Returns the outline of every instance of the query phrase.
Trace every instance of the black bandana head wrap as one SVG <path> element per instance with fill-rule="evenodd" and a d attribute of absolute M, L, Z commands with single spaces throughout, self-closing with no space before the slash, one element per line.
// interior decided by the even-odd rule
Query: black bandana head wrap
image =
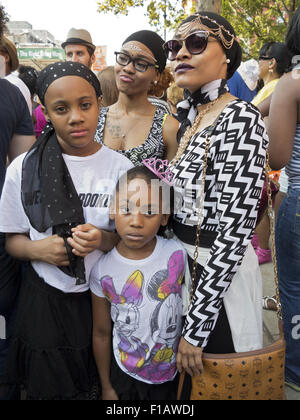
<path fill-rule="evenodd" d="M 86 283 L 84 259 L 74 255 L 67 239 L 72 236 L 72 228 L 85 223 L 82 205 L 72 179 L 62 155 L 62 150 L 56 136 L 55 129 L 50 123 L 44 130 L 39 138 L 24 158 L 22 170 L 22 176 L 21 197 L 24 210 L 33 228 L 40 232 L 45 232 L 52 227 L 52 235 L 56 234 L 64 239 L 70 263 L 68 267 L 59 267 L 64 273 L 76 279 L 76 286 Z M 98 98 L 101 94 L 100 84 L 96 76 L 85 65 L 70 62 L 54 63 L 47 67 L 39 75 L 37 92 L 43 105 L 46 91 L 54 81 L 64 76 L 79 76 L 88 81 L 95 89 Z"/>
<path fill-rule="evenodd" d="M 42 104 L 45 105 L 45 95 L 48 89 L 53 82 L 63 77 L 68 76 L 77 76 L 83 78 L 93 86 L 95 90 L 98 99 L 102 94 L 100 84 L 98 79 L 94 73 L 86 66 L 82 64 L 75 62 L 58 62 L 53 64 L 49 65 L 43 70 L 41 71 L 37 80 L 37 94 Z"/>
<path fill-rule="evenodd" d="M 142 30 L 144 31 L 139 31 L 134 33 L 127 38 L 122 45 L 123 47 L 127 43 L 132 41 L 136 41 L 141 43 L 147 47 L 153 54 L 156 60 L 159 67 L 158 71 L 161 73 L 163 72 L 166 66 L 167 59 L 165 53 L 163 49 L 164 41 L 158 34 L 152 31 L 146 30 Z"/>
<path fill-rule="evenodd" d="M 240 46 L 236 38 L 236 35 L 234 30 L 230 23 L 223 17 L 215 13 L 209 12 L 201 12 L 190 16 L 181 23 L 176 32 L 176 34 L 182 30 L 183 30 L 184 26 L 191 27 L 191 30 L 193 24 L 200 29 L 202 25 L 210 29 L 214 32 L 216 37 L 219 41 L 227 57 L 231 61 L 228 65 L 227 79 L 229 79 L 233 76 L 234 72 L 238 69 L 241 63 L 242 57 L 242 51 Z"/>

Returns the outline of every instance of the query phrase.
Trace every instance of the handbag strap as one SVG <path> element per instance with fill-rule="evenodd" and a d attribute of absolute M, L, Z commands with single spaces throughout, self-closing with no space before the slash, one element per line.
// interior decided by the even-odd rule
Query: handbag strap
<path fill-rule="evenodd" d="M 177 392 L 177 400 L 181 400 L 183 388 L 185 378 L 185 374 L 186 374 L 184 370 L 180 375 L 179 380 L 179 382 Z"/>
<path fill-rule="evenodd" d="M 277 304 L 277 316 L 280 323 L 283 319 L 282 314 L 282 307 L 280 299 L 278 269 L 275 238 L 275 217 L 273 209 L 273 204 L 272 193 L 270 173 L 271 169 L 269 163 L 269 150 L 267 150 L 266 163 L 267 190 L 268 194 L 268 213 L 270 224 L 271 240 L 271 244 L 272 258 L 274 270 L 275 292 L 275 297 Z"/>
<path fill-rule="evenodd" d="M 204 156 L 201 188 L 200 203 L 198 215 L 198 222 L 196 236 L 194 256 L 192 278 L 192 285 L 190 293 L 190 303 L 192 303 L 192 300 L 195 293 L 197 261 L 198 261 L 199 252 L 198 252 L 200 240 L 201 228 L 203 218 L 204 206 L 204 197 L 206 177 L 207 172 L 208 160 L 208 156 L 211 138 L 217 126 L 220 114 L 215 121 L 208 129 L 205 140 L 205 151 Z"/>
<path fill-rule="evenodd" d="M 203 219 L 204 205 L 204 196 L 208 162 L 208 155 L 210 146 L 211 138 L 216 128 L 219 118 L 219 116 L 209 128 L 205 140 L 205 150 L 202 176 L 201 193 L 196 236 L 194 256 L 192 278 L 192 285 L 190 293 L 190 303 L 191 305 L 196 291 L 197 264 L 199 253 L 199 248 L 201 229 Z M 280 299 L 277 258 L 276 254 L 275 235 L 275 226 L 272 199 L 272 192 L 270 178 L 269 153 L 267 149 L 266 162 L 266 173 L 268 189 L 268 213 L 270 221 L 270 225 L 272 245 L 272 253 L 274 272 L 274 277 L 276 294 L 277 310 L 277 316 L 280 323 L 282 320 L 282 308 Z"/>

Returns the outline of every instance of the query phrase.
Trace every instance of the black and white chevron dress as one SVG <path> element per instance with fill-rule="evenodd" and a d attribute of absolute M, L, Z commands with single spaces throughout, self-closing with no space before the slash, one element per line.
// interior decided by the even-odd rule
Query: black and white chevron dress
<path fill-rule="evenodd" d="M 211 333 L 215 327 L 224 297 L 238 268 L 241 263 L 247 247 L 251 240 L 256 224 L 257 212 L 265 176 L 266 152 L 269 142 L 264 123 L 258 110 L 252 105 L 244 101 L 236 100 L 227 105 L 220 116 L 215 132 L 211 139 L 208 161 L 208 166 L 205 190 L 204 209 L 201 235 L 214 235 L 210 256 L 202 272 L 184 327 L 183 336 L 190 343 L 198 347 L 206 347 Z M 205 137 L 207 129 L 194 135 L 184 154 L 173 169 L 175 177 L 174 183 L 177 205 L 174 217 L 175 223 L 183 229 L 187 227 L 195 232 L 197 228 L 203 165 Z"/>

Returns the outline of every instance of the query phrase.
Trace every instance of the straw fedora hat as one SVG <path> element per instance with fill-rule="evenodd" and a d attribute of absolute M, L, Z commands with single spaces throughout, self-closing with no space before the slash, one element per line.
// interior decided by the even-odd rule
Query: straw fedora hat
<path fill-rule="evenodd" d="M 19 66 L 19 62 L 17 50 L 14 44 L 9 39 L 4 36 L 3 35 L 0 45 L 0 49 L 1 49 L 5 52 L 7 52 L 10 58 L 11 62 L 11 72 L 13 72 L 18 69 Z"/>
<path fill-rule="evenodd" d="M 91 48 L 95 51 L 96 47 L 93 43 L 91 36 L 89 32 L 83 29 L 78 29 L 72 28 L 69 32 L 67 36 L 67 39 L 62 45 L 63 50 L 68 44 L 74 44 L 83 45 L 87 46 Z"/>

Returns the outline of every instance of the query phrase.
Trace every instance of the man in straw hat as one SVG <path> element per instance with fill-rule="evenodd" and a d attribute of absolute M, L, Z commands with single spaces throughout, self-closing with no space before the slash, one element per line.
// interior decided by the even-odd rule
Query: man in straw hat
<path fill-rule="evenodd" d="M 71 61 L 78 62 L 85 65 L 91 69 L 94 62 L 96 58 L 94 53 L 95 53 L 96 46 L 93 43 L 91 36 L 89 32 L 83 29 L 76 29 L 72 28 L 69 32 L 67 36 L 67 40 L 62 44 L 62 48 L 65 50 L 66 56 L 66 61 Z"/>
<path fill-rule="evenodd" d="M 19 62 L 17 50 L 15 46 L 7 37 L 3 36 L 0 43 L 0 56 L 3 56 L 5 60 L 5 78 L 11 83 L 18 87 L 22 93 L 27 103 L 31 115 L 32 113 L 32 107 L 31 94 L 28 88 L 24 82 L 19 78 L 17 74 L 13 73 L 19 68 Z"/>

